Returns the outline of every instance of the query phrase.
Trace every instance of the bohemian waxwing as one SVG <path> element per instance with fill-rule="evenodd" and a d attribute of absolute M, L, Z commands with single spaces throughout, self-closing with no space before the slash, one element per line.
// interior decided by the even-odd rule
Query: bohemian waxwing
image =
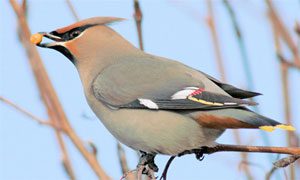
<path fill-rule="evenodd" d="M 136 150 L 142 152 L 140 165 L 148 165 L 154 171 L 158 170 L 154 163 L 155 154 L 176 155 L 186 151 L 198 149 L 207 146 L 211 147 L 216 145 L 215 141 L 226 129 L 257 128 L 268 131 L 272 131 L 277 128 L 288 130 L 295 130 L 292 126 L 285 125 L 273 120 L 250 111 L 245 107 L 256 105 L 253 101 L 244 99 L 260 95 L 259 93 L 242 90 L 218 80 L 204 73 L 173 60 L 148 54 L 135 47 L 113 30 L 107 24 L 122 20 L 121 18 L 107 17 L 96 17 L 81 21 L 66 27 L 47 33 L 41 33 L 34 35 L 32 40 L 39 46 L 54 49 L 62 53 L 74 64 L 78 71 L 81 79 L 88 104 L 106 127 L 119 141 Z M 42 37 L 46 37 L 54 41 L 50 43 L 41 43 Z"/>

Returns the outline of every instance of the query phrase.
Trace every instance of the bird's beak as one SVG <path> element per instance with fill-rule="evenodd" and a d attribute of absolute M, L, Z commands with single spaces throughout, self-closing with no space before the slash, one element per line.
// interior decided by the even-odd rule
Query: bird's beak
<path fill-rule="evenodd" d="M 42 32 L 38 32 L 40 33 L 33 34 L 30 39 L 30 41 L 40 47 L 49 48 L 54 46 L 61 45 L 63 41 L 64 40 L 60 37 L 52 34 L 53 33 Z M 53 40 L 53 42 L 46 43 L 42 43 L 43 39 L 43 37 L 45 37 L 51 40 Z"/>

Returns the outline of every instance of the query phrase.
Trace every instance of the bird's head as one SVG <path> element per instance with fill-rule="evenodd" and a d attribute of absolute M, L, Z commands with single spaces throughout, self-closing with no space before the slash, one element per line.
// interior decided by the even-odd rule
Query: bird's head
<path fill-rule="evenodd" d="M 115 22 L 123 20 L 122 18 L 110 17 L 95 17 L 80 21 L 71 25 L 61 28 L 55 30 L 48 33 L 46 32 L 41 32 L 31 36 L 31 41 L 40 47 L 55 49 L 63 54 L 75 64 L 79 61 L 83 61 L 86 59 L 95 59 L 99 56 L 99 52 L 104 51 L 109 51 L 109 45 L 116 41 L 116 37 L 121 37 L 110 28 L 105 25 Z M 42 42 L 43 41 L 43 36 L 53 41 L 46 43 Z"/>

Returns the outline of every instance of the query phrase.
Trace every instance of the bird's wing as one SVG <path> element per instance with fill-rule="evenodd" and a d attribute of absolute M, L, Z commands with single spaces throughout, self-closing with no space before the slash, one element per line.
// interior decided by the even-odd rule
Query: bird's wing
<path fill-rule="evenodd" d="M 221 88 L 233 97 L 242 99 L 249 98 L 250 98 L 261 95 L 261 93 L 254 92 L 250 91 L 243 90 L 233 86 L 229 84 L 224 83 L 209 75 L 200 71 L 199 72 L 203 74 L 209 79 L 212 81 Z"/>
<path fill-rule="evenodd" d="M 212 109 L 216 109 L 232 107 L 238 107 L 244 105 L 256 105 L 254 102 L 232 97 L 221 88 L 203 74 L 177 62 L 162 59 L 158 60 L 155 58 L 144 58 L 140 58 L 124 60 L 108 67 L 99 74 L 94 80 L 92 87 L 93 92 L 96 98 L 109 106 L 117 108 L 150 109 L 179 110 L 186 110 L 203 109 L 207 110 Z"/>

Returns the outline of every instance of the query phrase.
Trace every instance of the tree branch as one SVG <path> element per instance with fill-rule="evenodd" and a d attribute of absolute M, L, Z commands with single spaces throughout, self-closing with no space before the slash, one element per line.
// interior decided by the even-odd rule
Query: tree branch
<path fill-rule="evenodd" d="M 300 67 L 300 58 L 298 49 L 296 44 L 293 40 L 291 35 L 289 33 L 287 29 L 284 25 L 277 13 L 275 9 L 271 0 L 266 0 L 267 6 L 268 4 L 269 12 L 270 16 L 272 21 L 273 21 L 275 28 L 277 29 L 281 36 L 284 40 L 292 52 L 294 56 L 294 64 L 297 66 L 295 67 Z"/>
<path fill-rule="evenodd" d="M 298 147 L 278 147 L 260 146 L 254 146 L 236 145 L 218 144 L 217 146 L 213 147 L 206 147 L 203 149 L 203 153 L 206 154 L 212 154 L 218 152 L 241 152 L 260 153 L 272 153 L 285 154 L 296 155 L 300 155 L 300 148 Z"/>
<path fill-rule="evenodd" d="M 0 97 L 0 101 L 1 101 L 12 107 L 18 111 L 22 113 L 30 118 L 34 120 L 38 123 L 40 124 L 44 124 L 49 125 L 47 124 L 49 123 L 44 120 L 34 115 L 21 107 L 9 100 L 1 96 Z"/>
<path fill-rule="evenodd" d="M 44 125 L 54 128 L 58 130 L 64 130 L 59 127 L 55 126 L 56 125 L 52 123 L 36 116 L 23 108 L 9 100 L 1 96 L 0 97 L 0 101 L 1 101 L 9 106 L 13 107 L 16 110 L 20 112 L 31 119 L 42 125 Z"/>
<path fill-rule="evenodd" d="M 71 1 L 72 0 L 66 0 L 66 2 L 75 20 L 78 21 L 80 20 L 79 16 L 76 11 Z"/>
<path fill-rule="evenodd" d="M 142 51 L 144 50 L 143 42 L 142 31 L 141 25 L 142 23 L 142 19 L 143 17 L 141 9 L 139 4 L 139 0 L 134 0 L 134 16 L 136 24 L 138 34 L 139 46 Z"/>

